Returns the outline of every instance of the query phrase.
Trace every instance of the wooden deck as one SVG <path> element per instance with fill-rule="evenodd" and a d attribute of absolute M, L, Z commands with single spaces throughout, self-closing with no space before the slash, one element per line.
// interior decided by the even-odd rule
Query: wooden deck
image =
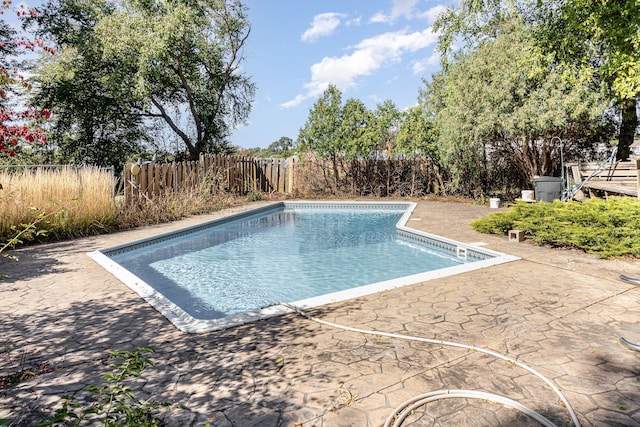
<path fill-rule="evenodd" d="M 604 165 L 596 162 L 583 162 L 566 165 L 571 169 L 574 181 L 577 185 L 587 179 L 580 189 L 587 190 L 591 196 L 596 196 L 603 195 L 607 197 L 610 195 L 620 195 L 636 197 L 640 197 L 640 176 L 638 172 L 640 168 L 640 159 L 635 160 Z"/>

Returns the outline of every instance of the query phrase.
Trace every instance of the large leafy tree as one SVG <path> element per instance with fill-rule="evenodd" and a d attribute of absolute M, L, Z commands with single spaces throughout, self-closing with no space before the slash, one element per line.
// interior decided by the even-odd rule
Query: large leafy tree
<path fill-rule="evenodd" d="M 232 150 L 227 138 L 235 126 L 247 120 L 254 97 L 255 86 L 247 76 L 242 73 L 243 49 L 250 33 L 250 27 L 245 8 L 238 0 L 158 0 L 152 1 L 120 0 L 116 11 L 100 21 L 95 29 L 104 48 L 104 59 L 124 65 L 120 68 L 127 74 L 114 75 L 112 85 L 120 84 L 123 90 L 131 90 L 141 106 L 141 114 L 146 117 L 158 119 L 170 127 L 185 145 L 193 159 L 203 152 L 223 152 Z"/>
<path fill-rule="evenodd" d="M 597 76 L 607 85 L 620 113 L 620 122 L 617 155 L 619 159 L 627 159 L 630 153 L 629 147 L 633 142 L 638 124 L 637 103 L 640 96 L 640 3 L 636 0 L 563 0 L 554 11 L 547 6 L 541 9 L 546 12 L 539 32 L 539 39 L 546 43 L 546 48 L 557 52 L 560 60 L 573 63 L 577 62 L 583 74 L 590 75 L 593 68 Z"/>
<path fill-rule="evenodd" d="M 635 0 L 526 0 L 505 3 L 499 0 L 463 0 L 458 8 L 448 10 L 436 24 L 436 29 L 441 32 L 440 47 L 446 58 L 451 54 L 454 46 L 462 45 L 464 49 L 473 50 L 480 42 L 496 37 L 504 21 L 515 16 L 520 17 L 530 24 L 530 29 L 535 35 L 536 44 L 560 67 L 580 81 L 591 80 L 609 90 L 610 103 L 618 113 L 618 158 L 626 159 L 638 124 L 637 103 L 640 92 L 640 4 Z"/>
<path fill-rule="evenodd" d="M 47 4 L 40 15 L 31 19 L 29 24 L 37 27 L 38 34 L 47 38 L 58 47 L 58 55 L 41 58 L 35 70 L 35 84 L 31 104 L 51 109 L 54 113 L 52 120 L 51 140 L 57 145 L 61 159 L 65 161 L 84 162 L 106 166 L 119 166 L 140 149 L 140 145 L 145 139 L 142 116 L 134 113 L 133 99 L 126 94 L 120 93 L 110 83 L 113 75 L 121 75 L 125 73 L 120 63 L 103 59 L 103 46 L 95 30 L 100 20 L 114 11 L 114 6 L 107 1 L 101 0 L 90 2 L 74 0 L 53 0 Z"/>
<path fill-rule="evenodd" d="M 121 155 L 133 149 L 147 138 L 146 126 L 168 127 L 177 137 L 191 158 L 197 158 L 201 152 L 223 152 L 233 150 L 227 139 L 233 127 L 248 118 L 255 91 L 253 83 L 241 72 L 242 50 L 250 32 L 245 8 L 238 0 L 152 0 L 148 1 L 128 0 L 87 2 L 82 0 L 51 0 L 41 18 L 37 20 L 41 33 L 55 40 L 61 49 L 61 55 L 53 61 L 43 62 L 39 68 L 40 90 L 34 103 L 59 105 L 55 130 L 59 141 L 64 145 L 69 139 L 74 147 L 95 147 L 98 154 L 118 150 Z"/>
<path fill-rule="evenodd" d="M 339 157 L 344 150 L 344 140 L 341 136 L 342 120 L 342 93 L 334 84 L 329 86 L 311 108 L 309 112 L 309 116 L 304 126 L 299 130 L 298 141 L 300 150 L 315 152 L 318 157 L 330 159 L 334 178 L 332 182 L 334 192 L 337 191 L 339 184 L 338 178 L 339 174 Z"/>
<path fill-rule="evenodd" d="M 526 24 L 518 17 L 500 24 L 496 37 L 479 42 L 475 49 L 455 57 L 424 91 L 423 98 L 436 113 L 435 121 L 444 161 L 450 166 L 458 186 L 463 192 L 470 193 L 479 187 L 487 194 L 496 183 L 496 167 L 513 171 L 516 185 L 529 185 L 535 175 L 558 175 L 560 171 L 560 148 L 568 157 L 588 146 L 598 129 L 598 121 L 603 109 L 603 97 L 586 82 L 572 79 L 555 66 L 552 56 L 546 54 L 538 48 Z"/>
<path fill-rule="evenodd" d="M 394 152 L 408 156 L 424 156 L 431 159 L 437 164 L 440 158 L 439 149 L 437 141 L 437 135 L 433 118 L 429 116 L 427 109 L 422 106 L 414 106 L 402 113 L 401 122 L 396 138 L 396 144 L 394 148 Z"/>
<path fill-rule="evenodd" d="M 442 164 L 437 132 L 433 117 L 424 102 L 421 100 L 420 105 L 414 106 L 402 112 L 400 119 L 400 124 L 395 139 L 395 145 L 393 148 L 393 154 L 402 156 L 409 159 L 419 159 L 431 167 L 433 172 L 432 176 L 433 180 L 428 184 L 434 193 L 442 192 L 446 192 L 447 170 Z M 415 180 L 416 174 L 415 166 L 412 170 L 412 181 Z M 424 169 L 420 161 L 418 169 Z"/>
<path fill-rule="evenodd" d="M 387 100 L 377 105 L 373 114 L 374 118 L 368 132 L 371 145 L 376 148 L 387 153 L 387 155 L 391 155 L 396 145 L 396 136 L 399 129 L 401 118 L 401 114 L 394 103 L 390 100 Z"/>
<path fill-rule="evenodd" d="M 366 157 L 375 149 L 376 141 L 371 138 L 370 131 L 372 124 L 375 120 L 373 115 L 361 100 L 351 98 L 346 101 L 341 113 L 341 127 L 340 136 L 343 153 L 348 160 Z"/>

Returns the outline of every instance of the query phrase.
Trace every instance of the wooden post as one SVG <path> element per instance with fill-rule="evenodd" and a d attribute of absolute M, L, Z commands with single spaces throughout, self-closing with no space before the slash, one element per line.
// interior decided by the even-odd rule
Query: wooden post
<path fill-rule="evenodd" d="M 205 158 L 206 154 L 204 153 L 200 153 L 198 160 L 196 163 L 195 172 L 196 178 L 194 187 L 196 187 L 202 182 L 203 182 L 206 171 L 205 170 Z"/>
<path fill-rule="evenodd" d="M 154 176 L 153 195 L 154 198 L 159 196 L 160 195 L 161 183 L 162 176 L 161 171 L 161 165 L 158 164 L 154 162 L 150 164 L 154 172 Z"/>
<path fill-rule="evenodd" d="M 147 181 L 147 175 L 146 164 L 142 164 L 141 166 L 140 164 L 140 171 L 138 175 L 139 179 L 137 181 L 138 187 L 138 191 L 146 193 Z M 138 197 L 142 196 L 138 193 Z"/>
<path fill-rule="evenodd" d="M 242 170 L 243 190 L 243 194 L 247 194 L 249 191 L 248 184 L 249 186 L 248 168 L 247 157 L 242 157 Z"/>
<path fill-rule="evenodd" d="M 267 170 L 266 177 L 268 182 L 267 183 L 268 192 L 270 193 L 273 191 L 273 187 L 272 183 L 273 181 L 272 177 L 273 161 L 272 159 L 267 159 Z"/>
<path fill-rule="evenodd" d="M 296 157 L 291 157 L 286 160 L 286 178 L 287 182 L 285 191 L 290 194 L 293 194 L 294 190 L 294 183 L 295 163 Z"/>
<path fill-rule="evenodd" d="M 132 178 L 131 170 L 132 164 L 126 164 L 124 170 L 124 184 L 123 188 L 124 188 L 125 203 L 129 203 L 132 197 L 133 193 L 133 189 L 130 183 L 130 181 Z"/>
<path fill-rule="evenodd" d="M 259 187 L 257 181 L 258 177 L 257 168 L 258 167 L 256 159 L 251 159 L 251 189 L 253 192 L 258 191 Z"/>

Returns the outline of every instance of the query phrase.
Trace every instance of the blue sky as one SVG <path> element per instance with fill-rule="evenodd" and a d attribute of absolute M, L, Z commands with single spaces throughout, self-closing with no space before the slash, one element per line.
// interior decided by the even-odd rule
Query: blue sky
<path fill-rule="evenodd" d="M 256 96 L 247 126 L 239 126 L 230 137 L 231 143 L 242 148 L 265 147 L 284 136 L 296 140 L 300 128 L 305 124 L 311 107 L 330 83 L 336 85 L 343 93 L 343 102 L 350 98 L 361 99 L 369 109 L 374 110 L 378 104 L 390 99 L 401 111 L 416 104 L 419 89 L 423 87 L 422 78 L 429 80 L 433 72 L 439 69 L 439 59 L 435 51 L 437 36 L 430 30 L 438 14 L 445 10 L 445 3 L 434 0 L 241 0 L 248 8 L 251 31 L 244 53 L 243 71 L 250 76 L 257 86 Z M 15 10 L 22 2 L 13 0 L 10 11 L 5 11 L 4 20 L 15 25 Z M 45 0 L 32 0 L 25 2 L 32 6 L 40 6 Z"/>
<path fill-rule="evenodd" d="M 416 104 L 419 89 L 423 87 L 422 78 L 430 79 L 431 74 L 439 68 L 439 59 L 435 51 L 437 37 L 431 30 L 434 20 L 446 7 L 441 2 L 423 0 L 244 0 L 252 27 L 245 51 L 244 70 L 257 85 L 256 96 L 248 126 L 240 126 L 231 137 L 232 144 L 245 148 L 264 147 L 284 136 L 297 140 L 298 130 L 303 126 L 314 103 L 329 84 L 335 84 L 342 92 L 344 101 L 350 98 L 360 99 L 372 110 L 380 103 L 389 99 L 401 110 Z"/>

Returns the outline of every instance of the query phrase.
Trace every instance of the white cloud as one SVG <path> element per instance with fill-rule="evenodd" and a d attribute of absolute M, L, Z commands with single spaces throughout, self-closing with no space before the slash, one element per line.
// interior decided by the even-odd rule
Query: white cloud
<path fill-rule="evenodd" d="M 345 22 L 345 26 L 349 27 L 352 26 L 360 26 L 362 18 L 360 17 L 356 17 L 358 18 L 351 19 Z"/>
<path fill-rule="evenodd" d="M 307 42 L 312 42 L 321 37 L 331 35 L 336 28 L 340 25 L 341 21 L 346 15 L 338 13 L 329 12 L 316 15 L 313 20 L 311 27 L 304 32 L 301 37 L 301 40 Z"/>
<path fill-rule="evenodd" d="M 281 104 L 280 106 L 284 108 L 290 108 L 295 107 L 302 103 L 302 102 L 308 98 L 308 96 L 305 96 L 300 94 L 295 97 L 295 98 L 291 100 Z"/>
<path fill-rule="evenodd" d="M 381 12 L 378 12 L 369 19 L 369 22 L 374 23 L 384 23 L 389 22 L 390 17 Z"/>
<path fill-rule="evenodd" d="M 423 74 L 428 70 L 439 65 L 441 56 L 438 51 L 434 51 L 433 54 L 426 58 L 413 64 L 412 69 L 414 75 L 418 75 Z"/>
<path fill-rule="evenodd" d="M 350 54 L 339 57 L 326 57 L 311 66 L 311 81 L 304 85 L 305 93 L 297 95 L 294 99 L 280 105 L 285 108 L 295 107 L 307 99 L 318 96 L 331 84 L 336 85 L 343 92 L 357 84 L 358 78 L 365 76 L 388 64 L 400 62 L 404 54 L 415 52 L 430 46 L 436 42 L 437 37 L 429 27 L 427 29 L 410 33 L 403 31 L 385 33 L 362 41 L 354 47 L 354 51 Z"/>
<path fill-rule="evenodd" d="M 414 11 L 415 7 L 419 2 L 421 0 L 393 0 L 393 5 L 391 11 L 388 15 L 380 11 L 370 18 L 370 22 L 375 23 L 390 23 L 395 22 L 398 18 L 403 17 L 407 19 L 411 19 L 414 15 Z"/>
<path fill-rule="evenodd" d="M 438 5 L 433 7 L 426 11 L 419 14 L 418 13 L 418 17 L 426 20 L 429 25 L 433 24 L 436 20 L 440 14 L 448 10 L 448 8 L 443 5 Z"/>
<path fill-rule="evenodd" d="M 394 0 L 392 9 L 391 16 L 395 18 L 402 16 L 406 18 L 411 18 L 413 14 L 413 11 L 416 5 L 421 0 Z"/>

